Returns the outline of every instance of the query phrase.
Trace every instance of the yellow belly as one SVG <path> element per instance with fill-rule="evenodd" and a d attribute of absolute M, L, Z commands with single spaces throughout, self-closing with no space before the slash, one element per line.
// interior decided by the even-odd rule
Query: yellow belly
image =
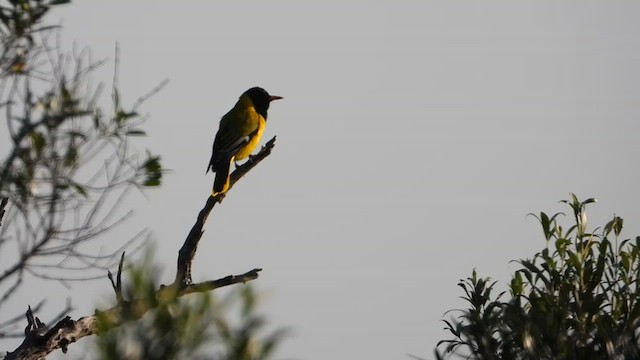
<path fill-rule="evenodd" d="M 259 115 L 258 129 L 250 139 L 250 141 L 235 154 L 234 159 L 236 161 L 244 159 L 248 157 L 253 151 L 257 146 L 260 140 L 265 128 L 266 123 L 263 117 Z"/>

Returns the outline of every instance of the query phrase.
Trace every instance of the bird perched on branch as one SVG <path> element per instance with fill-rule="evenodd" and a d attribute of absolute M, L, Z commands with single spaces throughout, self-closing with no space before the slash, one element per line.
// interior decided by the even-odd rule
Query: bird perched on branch
<path fill-rule="evenodd" d="M 247 158 L 258 144 L 266 126 L 267 114 L 271 101 L 282 99 L 282 97 L 270 95 L 267 91 L 259 87 L 253 87 L 242 94 L 233 108 L 221 118 L 219 128 L 213 144 L 213 152 L 206 173 L 210 170 L 216 173 L 212 192 L 212 196 L 226 192 L 229 186 L 229 177 L 231 163 Z"/>

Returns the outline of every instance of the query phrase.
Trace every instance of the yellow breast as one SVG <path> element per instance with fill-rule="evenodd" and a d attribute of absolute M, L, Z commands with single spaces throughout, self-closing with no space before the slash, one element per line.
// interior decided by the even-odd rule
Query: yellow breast
<path fill-rule="evenodd" d="M 252 153 L 259 143 L 262 135 L 264 131 L 266 124 L 265 119 L 252 108 L 250 110 L 251 114 L 249 116 L 250 120 L 247 125 L 253 130 L 247 132 L 252 134 L 248 143 L 243 147 L 239 149 L 234 158 L 235 161 L 241 160 L 246 158 Z"/>

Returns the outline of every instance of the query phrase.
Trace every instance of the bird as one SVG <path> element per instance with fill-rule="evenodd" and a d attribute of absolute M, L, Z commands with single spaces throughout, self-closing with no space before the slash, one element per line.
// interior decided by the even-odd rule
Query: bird
<path fill-rule="evenodd" d="M 252 87 L 243 93 L 233 108 L 221 118 L 218 130 L 213 143 L 212 155 L 207 168 L 206 173 L 210 170 L 216 174 L 211 195 L 215 196 L 226 192 L 229 187 L 229 178 L 231 163 L 247 158 L 258 144 L 266 126 L 267 112 L 272 101 L 282 99 L 284 97 L 271 95 L 261 87 Z"/>

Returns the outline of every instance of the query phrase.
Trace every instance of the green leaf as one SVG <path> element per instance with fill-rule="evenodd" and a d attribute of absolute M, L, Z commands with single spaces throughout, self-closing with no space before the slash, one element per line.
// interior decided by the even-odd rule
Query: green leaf
<path fill-rule="evenodd" d="M 75 190 L 81 195 L 86 198 L 87 197 L 87 193 L 85 187 L 77 183 L 73 182 L 69 184 L 71 185 L 71 187 Z"/>
<path fill-rule="evenodd" d="M 569 194 L 571 195 L 572 199 L 571 203 L 574 207 L 578 207 L 580 204 L 580 202 L 577 197 L 574 193 Z"/>
<path fill-rule="evenodd" d="M 615 236 L 619 236 L 620 235 L 623 228 L 623 225 L 624 219 L 620 217 L 616 216 L 615 215 L 614 220 L 616 220 L 613 227 Z"/>
<path fill-rule="evenodd" d="M 622 267 L 627 275 L 630 271 L 631 263 L 629 255 L 627 252 L 622 252 L 620 253 L 621 263 Z"/>
<path fill-rule="evenodd" d="M 112 96 L 114 111 L 114 113 L 116 113 L 120 111 L 120 102 L 119 93 L 118 89 L 114 87 L 113 89 Z"/>
<path fill-rule="evenodd" d="M 116 117 L 115 120 L 117 124 L 121 126 L 125 121 L 138 116 L 139 115 L 135 112 L 126 112 L 122 110 L 120 110 L 116 113 Z"/>
<path fill-rule="evenodd" d="M 40 156 L 41 155 L 46 144 L 46 140 L 42 134 L 38 132 L 34 131 L 30 133 L 30 136 L 33 148 L 38 156 Z"/>
<path fill-rule="evenodd" d="M 135 129 L 131 129 L 133 130 L 128 130 L 126 133 L 126 135 L 131 136 L 146 136 L 146 132 L 142 131 L 144 130 Z"/>
<path fill-rule="evenodd" d="M 520 271 L 517 271 L 511 281 L 511 289 L 512 295 L 517 296 L 522 295 L 524 284 L 524 282 Z"/>
<path fill-rule="evenodd" d="M 582 263 L 580 259 L 576 253 L 572 251 L 568 251 L 569 257 L 569 261 L 568 263 L 578 272 L 582 271 Z"/>
<path fill-rule="evenodd" d="M 540 222 L 542 226 L 545 238 L 548 240 L 550 239 L 553 233 L 551 227 L 551 222 L 548 216 L 543 212 L 541 212 L 540 215 Z"/>
<path fill-rule="evenodd" d="M 556 249 L 561 258 L 564 258 L 566 253 L 566 248 L 570 243 L 570 241 L 564 238 L 558 238 L 555 243 Z"/>
<path fill-rule="evenodd" d="M 72 144 L 70 144 L 67 153 L 65 154 L 64 161 L 64 165 L 70 167 L 74 166 L 77 162 L 78 158 L 78 152 L 76 147 Z"/>
<path fill-rule="evenodd" d="M 101 110 L 100 112 L 98 108 L 93 114 L 92 119 L 94 127 L 96 130 L 100 128 L 100 124 L 102 119 L 102 115 Z"/>
<path fill-rule="evenodd" d="M 160 156 L 152 156 L 148 153 L 148 158 L 140 167 L 143 173 L 144 179 L 141 186 L 152 187 L 158 186 L 161 184 L 161 180 L 163 171 L 160 161 Z"/>

